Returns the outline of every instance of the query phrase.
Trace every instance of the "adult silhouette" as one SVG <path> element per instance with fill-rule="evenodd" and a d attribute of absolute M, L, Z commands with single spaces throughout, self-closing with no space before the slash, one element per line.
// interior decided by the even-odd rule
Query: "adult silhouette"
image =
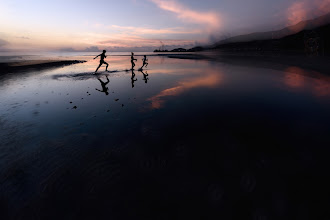
<path fill-rule="evenodd" d="M 107 50 L 103 50 L 103 52 L 95 57 L 94 59 L 95 59 L 100 56 L 100 63 L 95 72 L 95 74 L 96 74 L 98 70 L 101 66 L 102 64 L 106 64 L 107 65 L 106 68 L 106 72 L 109 65 L 108 63 L 103 60 L 108 56 L 105 55 L 106 51 Z"/>

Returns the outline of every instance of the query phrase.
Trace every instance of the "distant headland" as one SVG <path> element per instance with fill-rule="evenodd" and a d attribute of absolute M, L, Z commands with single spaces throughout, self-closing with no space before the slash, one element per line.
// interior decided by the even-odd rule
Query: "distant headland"
<path fill-rule="evenodd" d="M 234 52 L 276 51 L 281 52 L 290 52 L 305 53 L 309 55 L 315 55 L 330 56 L 330 13 L 324 15 L 314 19 L 302 21 L 295 25 L 287 27 L 277 31 L 259 32 L 231 37 L 217 42 L 211 45 L 201 46 L 195 47 L 190 49 L 178 48 L 171 50 L 157 49 L 153 52 L 188 52 L 211 51 Z"/>

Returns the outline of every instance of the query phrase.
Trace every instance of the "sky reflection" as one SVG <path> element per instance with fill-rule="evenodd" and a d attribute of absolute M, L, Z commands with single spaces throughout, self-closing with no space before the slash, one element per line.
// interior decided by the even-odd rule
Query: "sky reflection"
<path fill-rule="evenodd" d="M 213 88 L 219 85 L 222 81 L 223 75 L 220 71 L 216 71 L 210 68 L 206 68 L 208 69 L 196 70 L 194 74 L 199 73 L 199 76 L 195 76 L 194 78 L 191 78 L 180 81 L 176 83 L 176 86 L 163 90 L 158 94 L 152 97 L 147 99 L 147 100 L 151 102 L 151 108 L 156 109 L 157 109 L 161 108 L 164 104 L 166 97 L 171 96 L 177 96 L 183 93 L 188 90 L 195 88 Z M 167 72 L 167 74 L 175 74 L 172 72 Z M 188 70 L 187 73 L 189 74 L 193 73 Z"/>
<path fill-rule="evenodd" d="M 285 70 L 284 80 L 284 84 L 289 88 L 297 90 L 298 89 L 309 91 L 315 96 L 318 97 L 325 97 L 330 96 L 330 77 L 313 71 L 307 71 L 302 69 L 298 67 L 290 67 Z"/>

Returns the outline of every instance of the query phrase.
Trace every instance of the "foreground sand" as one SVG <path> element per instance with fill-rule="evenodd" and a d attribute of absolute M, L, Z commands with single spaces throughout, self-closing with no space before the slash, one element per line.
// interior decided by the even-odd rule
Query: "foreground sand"
<path fill-rule="evenodd" d="M 183 219 L 330 219 L 329 207 L 330 183 L 329 137 L 330 129 L 330 83 L 323 78 L 317 79 L 294 72 L 271 70 L 278 64 L 274 63 L 268 68 L 258 68 L 262 63 L 255 58 L 256 68 L 237 65 L 199 60 L 181 60 L 155 56 L 149 57 L 148 82 L 140 71 L 108 73 L 103 66 L 98 75 L 91 74 L 98 64 L 98 59 L 81 64 L 22 74 L 18 72 L 0 78 L 0 219 Z M 110 58 L 110 70 L 124 70 L 131 62 L 128 56 Z"/>

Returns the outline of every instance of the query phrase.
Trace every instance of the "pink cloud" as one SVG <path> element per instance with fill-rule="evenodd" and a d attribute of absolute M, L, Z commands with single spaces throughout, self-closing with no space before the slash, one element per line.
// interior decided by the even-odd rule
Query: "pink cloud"
<path fill-rule="evenodd" d="M 290 25 L 294 25 L 300 22 L 308 19 L 312 17 L 319 16 L 330 11 L 330 0 L 312 0 L 314 1 L 308 0 L 300 0 L 302 1 L 297 1 L 292 4 L 287 10 L 287 24 Z M 301 29 L 303 28 L 302 26 Z"/>
<path fill-rule="evenodd" d="M 315 4 L 317 5 L 319 11 L 323 13 L 325 13 L 330 11 L 330 0 L 315 0 Z"/>
<path fill-rule="evenodd" d="M 111 25 L 109 28 L 117 29 L 123 31 L 127 31 L 132 34 L 174 34 L 197 34 L 201 32 L 201 31 L 197 29 L 193 30 L 186 30 L 182 28 L 170 28 L 164 29 L 166 28 L 161 29 L 157 29 L 140 27 L 122 26 L 115 25 Z"/>
<path fill-rule="evenodd" d="M 287 12 L 288 20 L 288 25 L 294 25 L 300 22 L 301 21 L 305 20 L 307 18 L 306 5 L 304 2 L 295 2 L 289 7 Z"/>
<path fill-rule="evenodd" d="M 137 46 L 135 45 L 144 46 L 148 46 L 157 47 L 160 45 L 160 41 L 161 41 L 166 45 L 192 45 L 196 42 L 192 40 L 186 40 L 166 39 L 148 39 L 137 36 L 128 36 L 124 37 L 124 36 L 120 38 L 106 40 L 100 41 L 97 43 L 106 46 L 111 46 L 128 47 Z"/>
<path fill-rule="evenodd" d="M 177 15 L 178 18 L 185 22 L 205 25 L 212 30 L 217 29 L 220 27 L 220 19 L 219 15 L 213 12 L 201 12 L 193 10 L 192 10 L 177 2 L 173 0 L 168 1 L 162 0 L 149 0 L 154 3 L 160 8 L 164 10 L 169 11 Z"/>

